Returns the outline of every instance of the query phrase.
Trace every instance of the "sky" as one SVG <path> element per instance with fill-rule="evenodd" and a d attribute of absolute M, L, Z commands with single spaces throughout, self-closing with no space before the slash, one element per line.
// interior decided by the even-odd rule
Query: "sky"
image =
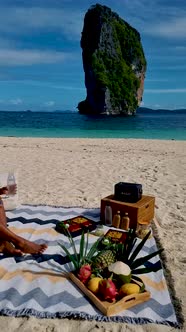
<path fill-rule="evenodd" d="M 78 103 L 86 98 L 86 91 L 84 83 L 84 73 L 82 63 L 82 54 L 80 44 L 81 35 L 85 13 L 91 6 L 97 3 L 89 0 L 0 0 L 0 110 L 9 110 L 13 111 L 22 110 L 45 111 L 60 110 L 76 110 Z M 154 109 L 163 108 L 171 109 L 186 108 L 186 0 L 105 0 L 98 3 L 109 7 L 132 26 L 137 29 L 140 34 L 143 47 L 147 62 L 147 68 L 143 98 L 141 106 Z"/>

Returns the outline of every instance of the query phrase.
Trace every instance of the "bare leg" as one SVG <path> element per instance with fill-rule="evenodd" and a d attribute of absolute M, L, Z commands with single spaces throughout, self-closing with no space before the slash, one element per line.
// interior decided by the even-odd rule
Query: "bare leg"
<path fill-rule="evenodd" d="M 47 245 L 43 244 L 39 245 L 33 242 L 27 240 L 17 235 L 11 231 L 6 227 L 5 226 L 0 224 L 0 241 L 2 242 L 6 241 L 13 244 L 15 247 L 21 250 L 21 252 L 26 253 L 35 254 L 44 252 L 44 251 L 47 247 Z"/>
<path fill-rule="evenodd" d="M 8 248 L 7 250 L 11 251 L 11 243 L 16 247 L 14 248 L 20 249 L 20 253 L 28 253 L 32 254 L 41 253 L 47 248 L 47 245 L 43 244 L 39 245 L 33 242 L 27 240 L 17 235 L 10 231 L 7 227 L 7 221 L 3 204 L 2 200 L 0 198 L 0 244 L 2 244 L 4 249 Z M 9 242 L 9 245 L 6 243 Z"/>

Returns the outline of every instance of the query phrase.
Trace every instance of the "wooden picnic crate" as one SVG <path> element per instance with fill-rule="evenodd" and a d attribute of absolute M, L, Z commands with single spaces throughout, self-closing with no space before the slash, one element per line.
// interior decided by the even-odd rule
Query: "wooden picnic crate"
<path fill-rule="evenodd" d="M 150 299 L 150 292 L 146 291 L 142 293 L 130 295 L 124 297 L 120 300 L 114 303 L 111 303 L 107 301 L 102 301 L 87 288 L 73 273 L 69 273 L 69 277 L 76 286 L 87 296 L 102 313 L 106 316 L 110 316 L 115 315 L 124 310 L 146 301 Z"/>
<path fill-rule="evenodd" d="M 130 228 L 134 228 L 136 227 L 138 222 L 146 222 L 150 223 L 154 216 L 155 201 L 155 197 L 142 195 L 142 197 L 139 201 L 135 203 L 131 203 L 115 200 L 114 195 L 110 195 L 100 200 L 102 201 L 101 202 L 101 220 L 103 224 L 105 223 L 104 218 L 104 214 L 106 203 L 110 205 L 112 209 L 112 215 L 116 214 L 119 210 L 121 214 L 121 218 L 123 216 L 125 212 L 127 212 L 130 219 Z"/>

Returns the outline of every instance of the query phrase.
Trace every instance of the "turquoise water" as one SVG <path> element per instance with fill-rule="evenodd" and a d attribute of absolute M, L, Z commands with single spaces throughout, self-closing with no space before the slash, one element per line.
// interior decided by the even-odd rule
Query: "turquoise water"
<path fill-rule="evenodd" d="M 0 136 L 31 137 L 42 137 L 91 138 L 133 138 L 186 140 L 186 111 L 167 111 L 139 110 L 135 117 L 84 116 L 78 113 L 69 111 L 59 112 L 18 112 L 0 111 Z"/>

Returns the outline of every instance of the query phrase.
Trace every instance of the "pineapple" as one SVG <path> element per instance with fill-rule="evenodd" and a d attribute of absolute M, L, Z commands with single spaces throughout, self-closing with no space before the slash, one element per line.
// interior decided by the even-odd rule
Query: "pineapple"
<path fill-rule="evenodd" d="M 116 258 L 114 252 L 110 250 L 103 250 L 94 258 L 93 267 L 96 269 L 102 270 L 107 267 L 111 264 L 115 262 Z"/>

